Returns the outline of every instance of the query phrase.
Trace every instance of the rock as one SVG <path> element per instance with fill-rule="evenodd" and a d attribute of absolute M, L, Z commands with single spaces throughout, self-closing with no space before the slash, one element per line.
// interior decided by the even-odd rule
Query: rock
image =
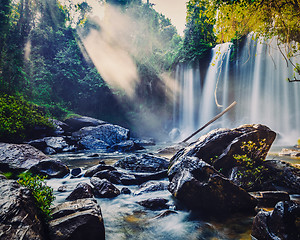
<path fill-rule="evenodd" d="M 173 214 L 179 214 L 175 211 L 171 210 L 166 210 L 164 211 L 153 218 L 150 220 L 155 220 L 159 219 L 164 218 Z"/>
<path fill-rule="evenodd" d="M 74 190 L 74 186 L 72 185 L 62 185 L 58 187 L 57 191 L 60 192 L 64 192 L 73 191 Z"/>
<path fill-rule="evenodd" d="M 15 174 L 13 175 L 16 175 L 26 170 L 28 170 L 33 166 L 37 164 L 42 160 L 46 160 L 50 159 L 50 158 L 40 151 L 33 147 L 27 144 L 16 144 L 0 143 L 0 171 L 5 172 L 11 172 Z"/>
<path fill-rule="evenodd" d="M 35 199 L 32 195 L 29 190 L 25 188 L 20 186 L 16 181 L 11 180 L 1 179 L 0 184 L 0 238 L 4 240 L 18 239 L 29 240 L 41 240 L 46 239 L 44 225 L 36 205 Z"/>
<path fill-rule="evenodd" d="M 71 129 L 70 126 L 65 123 L 55 119 L 49 119 L 49 123 L 50 121 L 53 125 L 55 129 L 54 131 L 55 135 L 59 136 L 62 135 L 63 135 L 70 132 Z"/>
<path fill-rule="evenodd" d="M 46 176 L 49 178 L 62 178 L 69 174 L 70 171 L 68 167 L 59 160 L 54 159 L 51 159 L 47 160 L 43 160 L 33 166 L 28 170 L 34 174 L 36 174 Z"/>
<path fill-rule="evenodd" d="M 65 141 L 64 137 L 45 137 L 44 140 L 47 146 L 52 148 L 53 149 L 57 152 L 62 152 L 64 148 L 67 148 L 68 146 L 67 142 Z"/>
<path fill-rule="evenodd" d="M 94 186 L 94 194 L 96 197 L 105 198 L 112 198 L 117 196 L 120 195 L 120 192 L 118 188 L 117 188 L 110 182 L 106 179 L 100 179 L 96 177 L 92 177 L 90 180 L 92 185 Z"/>
<path fill-rule="evenodd" d="M 95 200 L 91 199 L 81 199 L 70 202 L 66 202 L 57 206 L 52 212 L 53 219 L 49 222 L 49 231 L 51 240 L 81 240 L 83 239 L 88 240 L 92 240 L 96 239 L 103 240 L 105 239 L 105 232 L 101 210 L 99 206 Z"/>
<path fill-rule="evenodd" d="M 146 200 L 140 201 L 139 200 L 138 204 L 146 208 L 153 210 L 158 210 L 167 209 L 170 207 L 166 204 L 168 201 L 169 200 L 162 198 L 151 198 Z"/>
<path fill-rule="evenodd" d="M 242 149 L 243 143 L 251 141 L 258 146 L 261 141 L 264 141 L 264 144 L 260 151 L 255 152 L 254 161 L 259 159 L 260 160 L 265 158 L 277 134 L 267 127 L 259 124 L 254 125 L 243 125 L 237 128 L 231 129 L 216 129 L 201 137 L 195 142 L 175 154 L 170 161 L 172 162 L 183 156 L 197 157 L 210 164 L 218 170 L 222 169 L 222 173 L 228 176 L 228 175 L 232 168 L 239 165 L 233 157 L 233 155 L 245 154 Z"/>
<path fill-rule="evenodd" d="M 250 194 L 258 200 L 258 207 L 268 208 L 272 208 L 275 207 L 276 204 L 281 201 L 286 201 L 290 200 L 290 197 L 288 193 L 283 191 L 265 191 L 261 192 L 257 192 L 253 193 Z"/>
<path fill-rule="evenodd" d="M 159 157 L 149 154 L 142 154 L 140 155 L 131 155 L 119 160 L 119 161 L 114 164 L 115 167 L 117 167 L 136 172 L 142 172 L 153 173 L 168 169 L 169 162 L 167 158 Z"/>
<path fill-rule="evenodd" d="M 73 169 L 72 169 L 70 173 L 71 173 L 71 177 L 73 178 L 80 177 L 82 172 L 81 168 L 75 168 Z"/>
<path fill-rule="evenodd" d="M 283 190 L 289 193 L 290 194 L 300 194 L 300 169 L 292 166 L 292 165 L 286 162 L 279 160 L 268 160 L 264 161 L 264 166 L 268 169 L 267 172 L 268 176 L 265 176 L 266 180 L 268 178 L 270 183 L 275 190 Z"/>
<path fill-rule="evenodd" d="M 252 231 L 251 235 L 258 240 L 278 240 L 280 239 L 285 240 L 289 240 L 300 239 L 300 229 L 296 225 L 296 221 L 298 217 L 299 220 L 300 214 L 300 205 L 295 203 L 291 201 L 283 201 L 278 203 L 277 203 L 273 211 L 269 212 L 264 211 L 260 211 L 256 216 L 253 221 Z"/>
<path fill-rule="evenodd" d="M 147 182 L 141 185 L 138 190 L 134 192 L 134 195 L 140 195 L 144 193 L 158 191 L 167 190 L 168 186 L 168 184 L 162 182 L 158 182 L 150 181 L 151 182 Z"/>
<path fill-rule="evenodd" d="M 104 163 L 100 163 L 102 164 L 99 164 L 88 169 L 86 171 L 84 175 L 84 177 L 91 177 L 96 173 L 103 170 L 111 170 L 109 171 L 117 170 L 113 167 L 108 165 L 105 165 Z"/>
<path fill-rule="evenodd" d="M 184 148 L 188 146 L 188 143 L 182 142 L 175 144 L 171 146 L 165 147 L 167 148 L 160 149 L 158 150 L 158 154 L 174 154 Z"/>
<path fill-rule="evenodd" d="M 38 139 L 28 142 L 28 144 L 29 144 L 40 150 L 46 154 L 50 155 L 52 154 L 64 152 L 69 152 L 77 150 L 77 147 L 74 145 L 76 144 L 73 140 L 68 137 L 63 136 L 59 136 L 53 137 L 46 137 L 42 139 Z"/>
<path fill-rule="evenodd" d="M 147 139 L 133 139 L 134 142 L 139 145 L 144 147 L 145 146 L 152 146 L 156 145 L 155 140 L 151 138 Z"/>
<path fill-rule="evenodd" d="M 91 154 L 86 157 L 96 158 L 94 157 L 100 157 L 100 155 L 96 153 L 92 154 Z"/>
<path fill-rule="evenodd" d="M 104 170 L 100 171 L 94 174 L 92 177 L 95 177 L 101 179 L 105 179 L 114 184 L 121 184 L 121 180 L 120 180 L 122 173 L 117 171 L 117 170 Z"/>
<path fill-rule="evenodd" d="M 291 149 L 285 148 L 284 149 L 283 148 L 279 154 L 279 156 L 287 156 L 296 157 L 300 157 L 300 150 L 296 148 L 295 149 Z"/>
<path fill-rule="evenodd" d="M 72 135 L 75 140 L 79 141 L 79 143 L 83 145 L 86 149 L 90 149 L 105 148 L 121 142 L 125 141 L 129 139 L 129 130 L 124 128 L 117 125 L 107 124 L 97 126 L 93 127 L 86 127 L 82 128 L 78 131 L 73 133 Z"/>
<path fill-rule="evenodd" d="M 84 127 L 97 126 L 102 125 L 107 123 L 107 122 L 93 118 L 84 116 L 76 116 L 69 118 L 65 120 L 65 123 L 70 127 L 73 132 L 78 130 Z"/>
<path fill-rule="evenodd" d="M 133 173 L 136 179 L 136 184 L 141 184 L 148 181 L 153 180 L 159 180 L 167 177 L 167 170 L 163 170 L 155 173 Z"/>
<path fill-rule="evenodd" d="M 112 145 L 108 150 L 111 151 L 128 152 L 132 152 L 133 151 L 145 149 L 145 148 L 138 144 L 132 140 L 128 140 L 126 141 Z"/>
<path fill-rule="evenodd" d="M 85 183 L 79 183 L 76 187 L 66 199 L 66 200 L 71 201 L 79 199 L 88 198 L 93 198 L 93 190 L 91 186 L 89 184 Z"/>
<path fill-rule="evenodd" d="M 187 208 L 201 211 L 204 214 L 215 215 L 217 216 L 235 212 L 248 212 L 253 211 L 256 205 L 257 201 L 243 189 L 234 184 L 210 165 L 196 157 L 190 157 L 184 156 L 171 163 L 169 168 L 168 175 L 170 182 L 168 189 L 174 197 L 181 201 Z"/>
<path fill-rule="evenodd" d="M 77 138 L 74 138 L 78 140 L 78 144 L 84 149 L 95 150 L 101 150 L 99 149 L 105 150 L 109 148 L 111 146 L 102 140 L 96 139 L 95 136 L 91 136 L 87 135 L 79 139 L 76 137 Z"/>
<path fill-rule="evenodd" d="M 129 188 L 125 187 L 124 186 L 121 190 L 121 194 L 131 194 L 131 190 Z"/>

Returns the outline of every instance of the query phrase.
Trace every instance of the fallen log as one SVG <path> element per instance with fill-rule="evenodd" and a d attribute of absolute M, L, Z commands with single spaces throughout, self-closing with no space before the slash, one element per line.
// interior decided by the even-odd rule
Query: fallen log
<path fill-rule="evenodd" d="M 232 108 L 238 103 L 235 101 L 223 111 L 217 115 L 212 119 L 204 125 L 199 129 L 192 134 L 188 137 L 181 142 L 186 142 L 197 134 L 208 126 L 212 123 L 218 119 Z"/>

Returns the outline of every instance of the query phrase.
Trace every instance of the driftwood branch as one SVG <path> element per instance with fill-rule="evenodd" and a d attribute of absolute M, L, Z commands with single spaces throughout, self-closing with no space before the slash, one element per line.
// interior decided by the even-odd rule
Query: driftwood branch
<path fill-rule="evenodd" d="M 235 101 L 223 111 L 217 115 L 203 126 L 191 135 L 182 141 L 182 142 L 186 142 L 201 131 L 212 123 L 218 119 L 232 108 L 238 103 Z"/>
<path fill-rule="evenodd" d="M 300 82 L 300 79 L 295 79 L 297 78 L 293 79 L 288 78 L 288 81 L 291 82 Z"/>

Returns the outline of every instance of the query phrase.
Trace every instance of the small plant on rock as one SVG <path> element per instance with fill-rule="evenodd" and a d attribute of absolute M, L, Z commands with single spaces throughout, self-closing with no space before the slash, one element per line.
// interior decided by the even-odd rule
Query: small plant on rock
<path fill-rule="evenodd" d="M 36 200 L 36 204 L 37 206 L 40 210 L 43 216 L 46 220 L 50 220 L 50 214 L 51 210 L 50 210 L 52 203 L 53 202 L 55 198 L 53 194 L 53 189 L 45 184 L 45 177 L 42 177 L 38 175 L 34 175 L 34 176 L 29 172 L 24 172 L 19 175 L 18 183 L 23 186 L 27 188 L 31 191 L 33 195 Z"/>
<path fill-rule="evenodd" d="M 244 154 L 236 154 L 232 156 L 236 161 L 239 167 L 237 174 L 237 176 L 240 180 L 242 186 L 251 188 L 255 183 L 259 183 L 259 184 L 263 182 L 263 177 L 264 173 L 268 170 L 263 164 L 264 159 L 261 157 L 264 151 L 269 147 L 266 143 L 266 139 L 258 140 L 258 144 L 254 143 L 253 141 L 243 142 L 241 148 Z"/>

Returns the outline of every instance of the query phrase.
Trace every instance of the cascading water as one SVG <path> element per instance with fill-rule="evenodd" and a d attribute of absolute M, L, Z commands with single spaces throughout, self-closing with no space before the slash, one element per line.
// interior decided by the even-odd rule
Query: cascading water
<path fill-rule="evenodd" d="M 300 137 L 300 82 L 291 83 L 285 80 L 292 77 L 294 73 L 292 65 L 287 63 L 274 40 L 267 44 L 263 42 L 252 40 L 250 35 L 245 41 L 243 46 L 236 53 L 235 60 L 230 61 L 232 53 L 232 44 L 228 43 L 217 45 L 212 51 L 212 58 L 208 68 L 201 66 L 201 64 L 194 64 L 190 66 L 186 64 L 177 65 L 176 77 L 180 84 L 181 90 L 176 98 L 175 121 L 175 127 L 178 127 L 182 133 L 182 138 L 186 137 L 211 119 L 234 101 L 238 101 L 236 107 L 208 128 L 206 132 L 213 128 L 222 127 L 231 128 L 247 123 L 251 124 L 258 123 L 264 124 L 268 126 L 273 130 L 279 133 L 278 139 L 283 143 L 296 143 L 296 139 Z M 200 76 L 200 72 L 207 72 L 201 80 Z M 299 57 L 292 62 L 300 62 Z M 218 103 L 223 106 L 217 106 Z"/>

